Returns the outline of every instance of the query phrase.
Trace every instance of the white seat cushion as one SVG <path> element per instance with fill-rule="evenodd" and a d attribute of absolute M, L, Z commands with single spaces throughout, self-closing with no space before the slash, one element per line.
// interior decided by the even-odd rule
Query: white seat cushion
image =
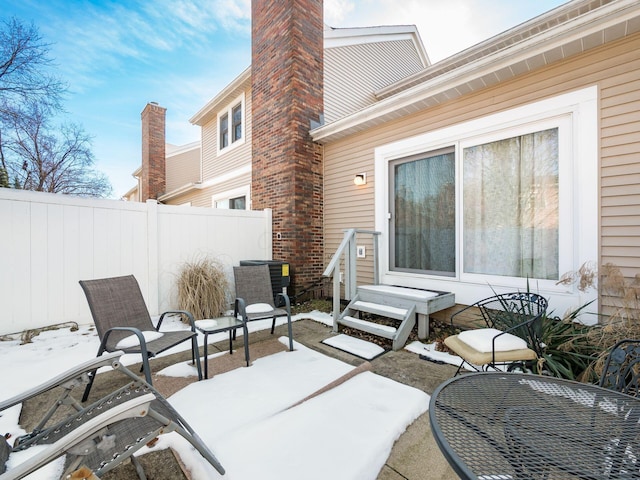
<path fill-rule="evenodd" d="M 135 333 L 122 339 L 117 343 L 116 348 L 119 349 L 125 349 L 134 347 L 139 345 L 139 340 Z M 143 331 L 142 334 L 146 342 L 150 342 L 159 338 L 163 336 L 163 333 L 156 331 Z"/>
<path fill-rule="evenodd" d="M 273 311 L 273 307 L 271 305 L 264 303 L 255 303 L 257 304 L 253 304 L 246 306 L 246 313 L 252 314 L 253 313 L 267 313 Z"/>
<path fill-rule="evenodd" d="M 501 331 L 493 328 L 485 328 L 481 329 L 477 329 L 464 331 L 458 334 L 458 338 L 463 342 L 472 348 L 480 352 L 485 353 L 493 351 L 493 338 L 502 333 Z M 495 351 L 506 351 L 526 349 L 527 345 L 524 340 L 510 333 L 505 333 L 496 339 L 495 346 Z"/>

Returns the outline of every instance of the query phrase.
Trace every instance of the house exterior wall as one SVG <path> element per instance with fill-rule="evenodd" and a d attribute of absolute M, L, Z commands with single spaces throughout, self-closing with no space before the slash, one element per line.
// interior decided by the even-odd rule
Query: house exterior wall
<path fill-rule="evenodd" d="M 325 210 L 324 227 L 325 248 L 324 257 L 326 264 L 341 241 L 344 229 L 356 227 L 373 230 L 375 226 L 374 197 L 374 149 L 385 144 L 568 92 L 595 85 L 598 89 L 599 109 L 599 179 L 600 185 L 599 206 L 599 258 L 595 259 L 600 264 L 611 262 L 619 266 L 626 278 L 630 279 L 640 272 L 640 196 L 637 191 L 640 180 L 640 84 L 640 35 L 636 34 L 625 39 L 543 68 L 535 72 L 414 114 L 324 145 Z M 600 297 L 600 308 L 605 313 L 611 312 L 616 304 L 616 299 Z M 367 185 L 358 188 L 353 185 L 353 175 L 361 172 L 367 172 Z M 360 281 L 371 281 L 364 276 L 372 269 L 364 267 Z"/>
<path fill-rule="evenodd" d="M 195 148 L 175 153 L 167 152 L 166 161 L 166 192 L 170 192 L 189 183 L 194 183 L 200 181 L 200 148 Z"/>
<path fill-rule="evenodd" d="M 228 102 L 221 105 L 221 109 L 225 109 L 238 98 L 244 95 L 245 124 L 243 125 L 244 131 L 244 143 L 222 152 L 218 152 L 218 121 L 216 116 L 203 125 L 201 135 L 202 142 L 203 174 L 202 180 L 204 183 L 214 178 L 231 174 L 240 167 L 251 164 L 252 120 L 251 111 L 252 107 L 250 82 L 246 82 L 228 96 Z"/>
<path fill-rule="evenodd" d="M 394 40 L 325 48 L 324 89 L 324 107 L 325 121 L 329 123 L 376 102 L 374 92 L 386 86 L 421 70 L 424 66 L 412 40 Z"/>

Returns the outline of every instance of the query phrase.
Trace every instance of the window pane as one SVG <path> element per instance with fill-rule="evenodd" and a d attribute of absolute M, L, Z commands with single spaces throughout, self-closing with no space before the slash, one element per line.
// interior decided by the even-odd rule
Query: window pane
<path fill-rule="evenodd" d="M 220 149 L 227 147 L 229 143 L 228 130 L 228 115 L 226 114 L 220 117 Z"/>
<path fill-rule="evenodd" d="M 233 198 L 229 200 L 229 208 L 232 209 L 239 209 L 243 210 L 246 209 L 246 200 L 245 195 L 241 197 Z"/>
<path fill-rule="evenodd" d="M 526 278 L 557 279 L 559 267 L 558 221 L 559 217 L 558 182 L 558 128 L 547 130 L 463 149 L 463 224 L 464 272 Z"/>
<path fill-rule="evenodd" d="M 392 255 L 393 263 L 392 270 L 417 270 L 442 275 L 451 276 L 455 275 L 455 161 L 453 149 L 449 149 L 414 160 L 392 164 L 393 192 Z"/>
<path fill-rule="evenodd" d="M 232 141 L 238 141 L 242 136 L 242 113 L 241 104 L 235 107 L 232 111 L 233 125 L 233 137 Z"/>

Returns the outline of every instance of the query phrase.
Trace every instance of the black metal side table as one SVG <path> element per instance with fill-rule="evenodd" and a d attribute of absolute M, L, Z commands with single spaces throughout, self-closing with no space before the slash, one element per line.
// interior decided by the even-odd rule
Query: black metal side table
<path fill-rule="evenodd" d="M 195 321 L 195 325 L 196 329 L 204 334 L 204 378 L 208 380 L 208 335 L 228 331 L 229 333 L 229 351 L 231 355 L 233 353 L 232 342 L 233 332 L 238 328 L 243 328 L 244 324 L 240 319 L 232 316 L 225 316 L 216 318 L 199 320 Z M 243 335 L 243 342 L 247 341 L 246 335 Z"/>
<path fill-rule="evenodd" d="M 515 479 L 640 479 L 640 399 L 593 385 L 549 377 L 514 373 L 491 372 L 458 376 L 440 385 L 431 398 L 429 414 L 435 440 L 452 467 L 461 478 L 486 480 Z"/>

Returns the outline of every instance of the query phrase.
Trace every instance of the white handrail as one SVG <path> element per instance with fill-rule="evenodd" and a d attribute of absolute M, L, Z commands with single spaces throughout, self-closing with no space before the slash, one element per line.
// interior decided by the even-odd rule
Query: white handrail
<path fill-rule="evenodd" d="M 347 229 L 345 231 L 343 239 L 324 272 L 322 276 L 329 277 L 333 276 L 333 316 L 334 326 L 339 317 L 340 311 L 340 271 L 339 267 L 340 261 L 343 255 L 345 268 L 344 276 L 345 286 L 345 299 L 350 300 L 355 296 L 357 288 L 356 246 L 355 239 L 357 233 L 372 235 L 374 246 L 373 251 L 374 273 L 374 283 L 378 283 L 378 238 L 380 232 L 367 230 Z"/>

